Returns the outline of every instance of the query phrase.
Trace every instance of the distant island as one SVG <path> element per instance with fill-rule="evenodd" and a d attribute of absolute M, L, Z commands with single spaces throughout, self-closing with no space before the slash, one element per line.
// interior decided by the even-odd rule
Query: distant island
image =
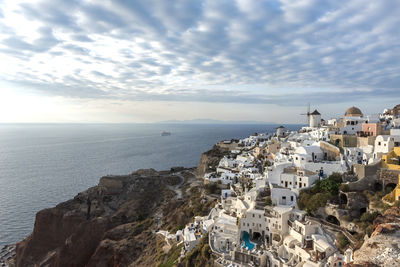
<path fill-rule="evenodd" d="M 210 124 L 278 124 L 273 122 L 253 121 L 244 121 L 238 120 L 240 121 L 230 120 L 221 120 L 209 119 L 206 118 L 202 119 L 182 120 L 173 120 L 159 121 L 154 123 L 161 124 Z"/>

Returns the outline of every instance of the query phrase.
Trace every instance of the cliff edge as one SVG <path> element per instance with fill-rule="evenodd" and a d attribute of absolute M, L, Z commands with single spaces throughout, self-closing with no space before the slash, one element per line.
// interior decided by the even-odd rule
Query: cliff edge
<path fill-rule="evenodd" d="M 215 144 L 212 149 L 202 154 L 200 162 L 198 166 L 197 165 L 196 173 L 197 177 L 201 178 L 204 177 L 205 173 L 215 171 L 217 166 L 218 166 L 219 162 L 223 156 L 231 154 L 230 153 L 230 148 L 228 147 L 223 147 L 218 144 Z"/>
<path fill-rule="evenodd" d="M 374 231 L 371 235 L 363 244 L 359 250 L 355 251 L 354 256 L 354 266 L 383 266 L 385 267 L 400 266 L 400 242 L 399 244 L 400 236 L 400 208 L 396 207 L 392 207 L 385 211 L 383 215 L 378 217 L 374 222 Z"/>
<path fill-rule="evenodd" d="M 156 239 L 152 229 L 156 228 L 158 223 L 166 223 L 171 219 L 163 215 L 163 209 L 167 209 L 172 200 L 177 195 L 170 188 L 182 183 L 182 177 L 166 172 L 158 172 L 151 170 L 140 170 L 126 176 L 109 176 L 101 178 L 98 185 L 78 194 L 73 199 L 60 204 L 53 208 L 45 209 L 37 213 L 33 232 L 21 242 L 17 243 L 16 254 L 12 261 L 13 266 L 98 266 L 148 266 L 153 265 L 156 246 Z M 155 220 L 158 215 L 160 221 Z"/>

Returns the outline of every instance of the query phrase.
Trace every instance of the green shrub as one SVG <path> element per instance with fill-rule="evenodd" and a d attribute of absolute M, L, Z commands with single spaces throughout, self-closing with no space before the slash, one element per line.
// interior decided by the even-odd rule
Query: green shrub
<path fill-rule="evenodd" d="M 321 190 L 327 192 L 331 193 L 333 195 L 337 195 L 340 183 L 334 180 L 329 177 L 330 178 L 324 179 L 326 180 L 321 181 L 320 186 Z"/>
<path fill-rule="evenodd" d="M 349 241 L 346 237 L 345 235 L 340 232 L 337 236 L 337 242 L 338 246 L 340 249 L 344 249 L 350 242 Z"/>
<path fill-rule="evenodd" d="M 220 194 L 221 190 L 221 189 L 218 188 L 218 184 L 216 183 L 211 183 L 204 185 L 205 190 L 207 194 Z"/>
<path fill-rule="evenodd" d="M 330 179 L 338 183 L 342 183 L 342 174 L 335 172 L 333 173 L 327 178 Z"/>
<path fill-rule="evenodd" d="M 172 231 L 172 233 L 175 233 L 179 230 L 181 230 L 185 228 L 185 226 L 183 225 L 179 225 L 175 227 Z"/>
<path fill-rule="evenodd" d="M 379 214 L 379 213 L 375 211 L 371 213 L 370 212 L 366 212 L 361 215 L 360 220 L 362 222 L 364 222 L 373 223 L 373 222 L 377 217 Z"/>
<path fill-rule="evenodd" d="M 319 180 L 315 182 L 312 188 L 303 190 L 300 192 L 299 197 L 297 201 L 299 208 L 305 210 L 309 213 L 313 213 L 320 207 L 325 206 L 328 200 L 331 200 L 337 197 L 339 190 L 340 183 L 339 180 L 341 181 L 341 175 L 333 173 L 326 179 L 321 181 Z"/>
<path fill-rule="evenodd" d="M 266 205 L 271 206 L 272 204 L 272 200 L 270 196 L 268 196 L 267 198 L 266 196 L 265 203 Z"/>
<path fill-rule="evenodd" d="M 328 200 L 332 197 L 330 193 L 322 193 L 310 194 L 309 192 L 303 191 L 302 190 L 299 197 L 297 202 L 300 209 L 304 209 L 308 212 L 314 212 L 320 207 L 321 207 L 325 206 Z"/>
<path fill-rule="evenodd" d="M 158 267 L 170 267 L 175 266 L 175 264 L 177 261 L 180 255 L 183 245 L 183 244 L 178 245 L 180 246 L 173 246 L 170 250 L 165 256 L 164 260 L 160 265 L 159 263 Z"/>
<path fill-rule="evenodd" d="M 187 254 L 184 260 L 185 261 L 185 265 L 186 267 L 197 266 L 210 266 L 209 263 L 211 256 L 211 250 L 208 244 L 208 234 L 201 238 L 198 244 L 192 251 Z"/>
<path fill-rule="evenodd" d="M 369 237 L 370 237 L 373 231 L 373 225 L 369 225 L 366 229 L 366 235 L 367 233 Z"/>
<path fill-rule="evenodd" d="M 208 259 L 210 257 L 211 253 L 211 249 L 209 245 L 207 243 L 206 246 L 205 244 L 201 250 L 201 255 L 204 259 Z"/>

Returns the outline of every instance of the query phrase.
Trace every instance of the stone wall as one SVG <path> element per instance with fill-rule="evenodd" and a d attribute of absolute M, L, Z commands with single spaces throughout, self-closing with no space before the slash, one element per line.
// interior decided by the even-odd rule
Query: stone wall
<path fill-rule="evenodd" d="M 339 147 L 357 147 L 357 136 L 353 135 L 332 134 L 331 134 L 330 137 L 330 139 L 331 143 L 332 143 Z"/>
<path fill-rule="evenodd" d="M 368 165 L 356 164 L 353 165 L 353 172 L 357 175 L 358 179 L 361 179 L 368 176 L 372 176 L 376 175 L 381 164 L 380 162 L 376 162 L 378 163 Z"/>
<path fill-rule="evenodd" d="M 321 141 L 320 143 L 320 147 L 321 149 L 324 153 L 324 160 L 325 158 L 325 152 L 326 154 L 326 160 L 340 160 L 340 149 L 337 147 L 327 142 Z"/>
<path fill-rule="evenodd" d="M 397 184 L 399 179 L 400 171 L 400 170 L 393 170 L 382 168 L 381 167 L 379 175 L 379 179 L 383 184 L 384 185 L 391 183 Z"/>
<path fill-rule="evenodd" d="M 353 166 L 353 172 L 354 172 L 358 179 L 357 181 L 347 183 L 348 186 L 350 191 L 362 191 L 368 189 L 374 189 L 375 184 L 380 182 L 379 181 L 378 176 L 379 174 L 380 162 L 377 162 L 377 163 L 369 165 L 355 164 Z"/>
<path fill-rule="evenodd" d="M 376 137 L 377 136 L 370 136 L 366 137 L 357 137 L 357 147 L 361 147 L 369 145 L 374 145 Z"/>

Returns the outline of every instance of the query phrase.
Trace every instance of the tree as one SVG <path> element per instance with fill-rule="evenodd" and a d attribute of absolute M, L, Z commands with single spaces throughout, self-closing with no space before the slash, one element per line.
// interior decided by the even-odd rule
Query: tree
<path fill-rule="evenodd" d="M 339 183 L 343 182 L 342 181 L 342 174 L 335 172 L 333 173 L 327 178 L 333 180 Z"/>
<path fill-rule="evenodd" d="M 340 183 L 330 178 L 329 178 L 322 181 L 321 180 L 320 187 L 322 190 L 323 191 L 331 193 L 333 195 L 337 195 L 339 190 L 339 187 Z"/>

